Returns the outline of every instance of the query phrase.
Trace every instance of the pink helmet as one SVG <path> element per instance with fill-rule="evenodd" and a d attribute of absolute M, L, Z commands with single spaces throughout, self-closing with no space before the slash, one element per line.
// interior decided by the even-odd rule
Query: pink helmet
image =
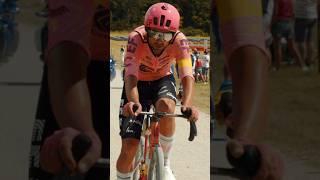
<path fill-rule="evenodd" d="M 146 28 L 153 28 L 158 30 L 171 31 L 175 32 L 179 30 L 180 20 L 180 15 L 178 11 L 175 7 L 170 4 L 161 2 L 162 3 L 157 3 L 151 6 L 146 13 L 145 16 L 144 24 Z"/>

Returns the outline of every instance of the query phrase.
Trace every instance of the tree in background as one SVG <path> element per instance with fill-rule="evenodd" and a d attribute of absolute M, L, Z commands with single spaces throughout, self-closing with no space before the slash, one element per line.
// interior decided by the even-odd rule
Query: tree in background
<path fill-rule="evenodd" d="M 179 11 L 181 15 L 182 25 L 181 23 L 182 31 L 188 36 L 195 36 L 193 35 L 207 36 L 209 35 L 210 21 L 210 1 L 208 0 L 203 1 L 195 0 L 164 0 L 161 2 L 166 2 L 171 4 L 175 6 Z M 144 19 L 144 15 L 149 6 L 153 4 L 161 1 L 153 0 L 134 0 L 136 1 L 128 0 L 113 0 L 110 2 L 111 6 L 111 31 L 120 30 L 131 30 L 136 27 L 143 24 Z"/>

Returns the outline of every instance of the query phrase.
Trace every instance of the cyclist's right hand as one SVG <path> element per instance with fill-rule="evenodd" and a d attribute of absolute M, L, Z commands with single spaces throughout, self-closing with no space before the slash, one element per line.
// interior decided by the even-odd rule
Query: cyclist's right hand
<path fill-rule="evenodd" d="M 56 175 L 64 172 L 66 167 L 72 174 L 77 172 L 82 174 L 86 172 L 93 166 L 100 156 L 101 152 L 101 142 L 98 136 L 95 132 L 81 132 L 75 129 L 71 128 L 64 128 L 57 131 L 52 135 L 46 139 L 41 149 L 40 156 L 40 164 L 42 169 L 48 172 L 52 173 Z M 73 156 L 72 151 L 72 143 L 74 138 L 80 134 L 82 133 L 89 137 L 92 143 L 87 153 L 81 158 L 79 162 L 76 162 Z"/>
<path fill-rule="evenodd" d="M 140 103 L 129 102 L 125 104 L 123 108 L 123 115 L 126 117 L 134 116 L 138 116 L 141 111 L 142 111 L 142 107 Z"/>

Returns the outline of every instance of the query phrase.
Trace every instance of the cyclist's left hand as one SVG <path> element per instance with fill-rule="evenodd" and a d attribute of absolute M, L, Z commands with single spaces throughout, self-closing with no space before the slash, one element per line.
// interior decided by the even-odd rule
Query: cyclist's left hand
<path fill-rule="evenodd" d="M 125 104 L 123 108 L 123 114 L 125 117 L 134 116 L 138 116 L 139 114 L 142 110 L 142 105 L 139 103 L 131 102 L 129 102 Z"/>
<path fill-rule="evenodd" d="M 256 146 L 261 154 L 261 165 L 257 172 L 257 173 L 253 178 L 253 180 L 281 180 L 283 179 L 284 171 L 284 163 L 280 153 L 270 146 L 265 144 L 247 143 L 249 142 L 232 139 L 227 143 L 227 147 L 229 148 L 232 153 L 234 157 L 238 158 L 242 156 L 244 152 L 244 145 L 246 145 L 250 144 Z"/>
<path fill-rule="evenodd" d="M 182 114 L 189 113 L 186 111 L 190 111 L 191 112 L 189 118 L 188 116 L 188 121 L 191 121 L 196 122 L 199 118 L 199 112 L 196 107 L 192 106 L 182 106 L 181 109 Z"/>
<path fill-rule="evenodd" d="M 100 156 L 101 150 L 101 144 L 100 140 L 98 136 L 95 132 L 81 132 L 73 128 L 64 128 L 57 131 L 46 139 L 40 153 L 40 163 L 42 169 L 53 174 L 58 174 L 63 172 L 64 167 L 66 167 L 73 173 L 77 172 L 84 173 L 89 170 L 89 169 L 97 160 Z M 78 162 L 76 162 L 73 156 L 72 151 L 72 142 L 75 137 L 81 133 L 83 133 L 90 138 L 92 144 L 90 148 L 83 158 Z"/>

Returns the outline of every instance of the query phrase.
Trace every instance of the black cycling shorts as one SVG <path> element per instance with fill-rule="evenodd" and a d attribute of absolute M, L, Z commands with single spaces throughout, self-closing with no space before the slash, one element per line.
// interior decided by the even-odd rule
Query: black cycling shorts
<path fill-rule="evenodd" d="M 101 151 L 102 158 L 110 158 L 109 151 L 110 153 L 109 126 L 109 114 L 107 110 L 109 101 L 108 100 L 109 94 L 108 65 L 107 61 L 92 61 L 88 67 L 87 78 L 91 99 L 93 121 L 94 127 L 100 138 L 102 143 L 102 153 Z M 44 66 L 43 76 L 42 80 L 35 121 L 33 129 L 32 140 L 29 163 L 29 180 L 52 180 L 53 175 L 42 170 L 39 163 L 39 156 L 41 147 L 47 137 L 53 134 L 53 132 L 59 129 L 59 127 L 55 119 L 51 109 L 48 87 L 47 74 L 47 67 Z M 109 169 L 99 168 L 91 168 L 86 176 L 86 180 L 96 180 L 109 179 Z"/>
<path fill-rule="evenodd" d="M 156 102 L 161 98 L 167 98 L 177 101 L 176 94 L 176 87 L 175 80 L 173 75 L 168 75 L 158 80 L 152 81 L 138 81 L 137 85 L 139 96 L 139 101 L 142 106 L 142 111 L 150 111 L 151 105 L 155 105 Z M 121 100 L 120 104 L 119 119 L 120 131 L 120 135 L 122 139 L 129 138 L 134 138 L 139 140 L 141 135 L 142 125 L 143 116 L 138 116 L 130 121 L 130 119 L 125 117 L 122 115 L 123 107 L 128 101 L 126 97 L 125 88 L 124 84 L 123 88 Z"/>

